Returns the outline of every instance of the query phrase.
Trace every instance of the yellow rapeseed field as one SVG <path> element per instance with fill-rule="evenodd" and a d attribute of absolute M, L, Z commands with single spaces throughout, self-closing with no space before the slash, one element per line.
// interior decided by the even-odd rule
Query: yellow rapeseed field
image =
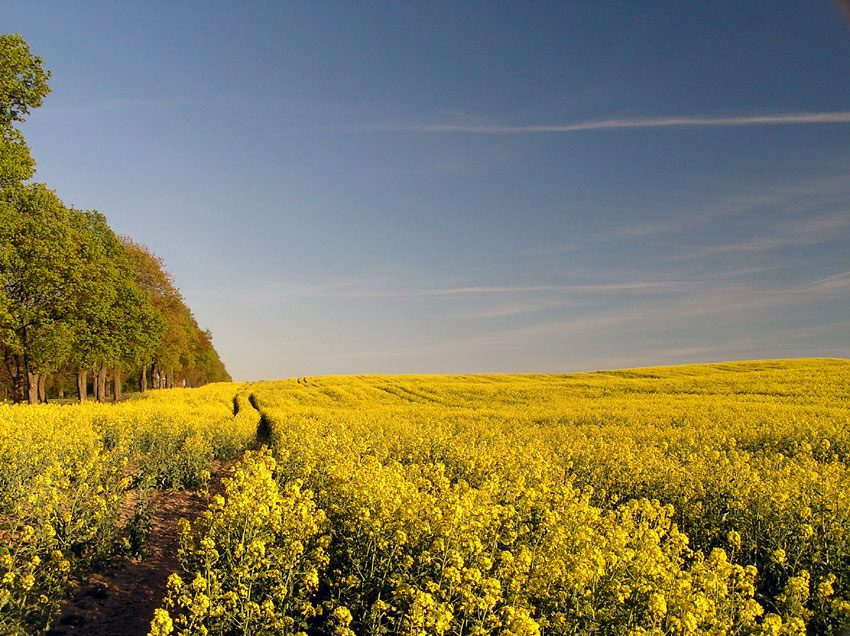
<path fill-rule="evenodd" d="M 150 635 L 253 634 L 404 635 L 695 634 L 727 635 L 837 634 L 850 622 L 850 361 L 803 360 L 674 367 L 565 375 L 376 376 L 310 378 L 165 391 L 117 405 L 0 407 L 0 633 L 32 633 L 48 624 L 70 580 L 116 554 L 133 552 L 132 516 L 125 518 L 128 492 L 153 488 L 204 488 L 210 462 L 253 446 L 259 428 L 270 434 L 270 446 L 248 452 L 200 519 L 179 522 L 181 570 L 168 577 L 168 593 L 153 618 Z"/>
<path fill-rule="evenodd" d="M 564 375 L 329 377 L 254 384 L 249 389 L 271 432 L 271 449 L 250 454 L 195 528 L 181 524 L 183 570 L 169 578 L 169 592 L 152 623 L 151 634 L 393 634 L 512 635 L 565 634 L 831 634 L 850 624 L 850 361 L 808 360 L 725 364 Z"/>

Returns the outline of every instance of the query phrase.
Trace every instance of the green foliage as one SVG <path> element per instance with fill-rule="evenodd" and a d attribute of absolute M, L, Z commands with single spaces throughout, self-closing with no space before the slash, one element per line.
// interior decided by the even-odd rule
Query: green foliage
<path fill-rule="evenodd" d="M 67 330 L 61 321 L 74 310 L 74 298 L 71 292 L 72 284 L 73 243 L 68 224 L 68 212 L 56 195 L 41 184 L 6 189 L 5 200 L 0 203 L 0 278 L 2 285 L 0 292 L 0 341 L 16 353 L 28 356 L 36 369 L 47 365 L 50 358 L 62 351 Z"/>
<path fill-rule="evenodd" d="M 161 372 L 168 372 L 177 381 L 186 380 L 191 387 L 211 382 L 227 381 L 231 379 L 212 344 L 212 334 L 207 330 L 201 330 L 174 283 L 170 274 L 164 270 L 163 260 L 155 256 L 146 246 L 136 243 L 128 237 L 120 237 L 121 242 L 133 264 L 136 283 L 149 295 L 152 305 L 163 318 L 163 328 L 161 337 L 151 351 L 149 357 Z"/>
<path fill-rule="evenodd" d="M 109 227 L 104 216 L 96 211 L 83 211 L 71 210 L 80 268 L 76 292 L 78 300 L 76 311 L 72 317 L 75 337 L 74 362 L 81 367 L 89 367 L 95 363 L 132 368 L 147 362 L 152 351 L 159 343 L 164 327 L 164 319 L 154 307 L 148 294 L 136 284 L 133 266 L 125 248 Z"/>
<path fill-rule="evenodd" d="M 50 92 L 47 82 L 51 73 L 43 68 L 43 60 L 31 53 L 29 46 L 20 34 L 2 34 L 0 38 L 0 125 L 23 121 L 30 109 L 40 106 L 43 98 Z"/>
<path fill-rule="evenodd" d="M 1 34 L 0 39 L 0 188 L 14 183 L 18 183 L 32 176 L 35 164 L 21 134 L 13 127 L 14 123 L 23 121 L 31 109 L 40 106 L 43 98 L 50 92 L 47 82 L 51 73 L 44 69 L 42 59 L 32 54 L 26 41 L 19 34 Z"/>
<path fill-rule="evenodd" d="M 35 171 L 35 161 L 31 156 L 29 148 L 24 140 L 23 135 L 15 128 L 0 128 L 0 189 L 19 183 L 32 177 Z"/>

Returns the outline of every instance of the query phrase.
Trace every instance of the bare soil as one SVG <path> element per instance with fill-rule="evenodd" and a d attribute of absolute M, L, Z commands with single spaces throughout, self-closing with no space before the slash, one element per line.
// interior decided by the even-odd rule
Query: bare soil
<path fill-rule="evenodd" d="M 177 523 L 181 516 L 193 521 L 206 509 L 207 501 L 195 492 L 176 490 L 164 490 L 151 493 L 150 520 L 151 524 L 146 556 L 142 559 L 125 558 L 111 563 L 101 571 L 91 574 L 85 582 L 78 583 L 63 603 L 60 615 L 49 632 L 50 636 L 69 636 L 73 634 L 84 634 L 88 636 L 144 636 L 148 633 L 154 610 L 159 607 L 166 591 L 166 583 L 170 574 L 181 570 L 177 555 L 179 545 Z M 223 491 L 221 479 L 230 473 L 238 459 L 225 462 L 214 462 L 210 469 L 212 474 L 210 491 L 214 493 Z M 132 497 L 127 503 L 128 510 L 132 510 L 135 502 Z"/>

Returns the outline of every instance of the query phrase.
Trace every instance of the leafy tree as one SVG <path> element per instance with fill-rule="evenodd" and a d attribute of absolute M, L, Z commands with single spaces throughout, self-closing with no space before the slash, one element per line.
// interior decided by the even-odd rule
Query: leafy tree
<path fill-rule="evenodd" d="M 0 340 L 4 345 L 4 357 L 8 371 L 13 379 L 13 399 L 17 402 L 23 401 L 24 379 L 29 383 L 29 402 L 36 403 L 38 374 L 47 371 L 66 350 L 67 331 L 64 319 L 74 311 L 74 296 L 68 292 L 73 286 L 73 264 L 74 251 L 68 220 L 68 211 L 56 195 L 41 183 L 4 190 L 0 206 Z"/>
<path fill-rule="evenodd" d="M 176 374 L 176 378 L 179 383 L 195 387 L 211 382 L 224 381 L 230 381 L 231 379 L 212 344 L 212 333 L 208 330 L 201 330 L 195 318 L 187 308 L 187 315 L 185 325 L 188 354 L 181 358 L 181 366 Z"/>
<path fill-rule="evenodd" d="M 106 396 L 105 382 L 107 371 L 112 370 L 116 399 L 120 398 L 121 371 L 145 363 L 160 340 L 165 321 L 152 304 L 150 296 L 136 284 L 134 265 L 126 249 L 108 225 L 104 216 L 96 211 L 72 211 L 72 215 L 79 261 L 85 264 L 85 273 L 76 289 L 78 296 L 75 314 L 72 318 L 74 338 L 73 360 L 78 370 L 78 393 L 81 401 L 85 399 L 86 385 L 85 375 L 89 368 L 94 370 L 93 386 L 96 399 L 103 401 Z"/>
<path fill-rule="evenodd" d="M 50 92 L 47 82 L 51 73 L 43 68 L 43 60 L 32 54 L 26 41 L 19 34 L 1 34 L 0 39 L 0 188 L 29 179 L 34 173 L 35 163 L 21 133 L 13 125 L 23 121 L 31 109 L 40 106 L 44 97 Z"/>
<path fill-rule="evenodd" d="M 0 343 L 0 359 L 4 363 L 0 365 L 0 403 L 12 398 L 11 391 L 13 380 L 11 375 L 9 372 L 9 368 L 7 364 L 6 349 L 7 349 L 4 344 Z"/>
<path fill-rule="evenodd" d="M 175 366 L 179 363 L 179 348 L 182 344 L 180 329 L 180 310 L 183 305 L 182 297 L 174 285 L 172 275 L 165 270 L 163 260 L 156 256 L 145 246 L 135 242 L 127 236 L 121 236 L 120 240 L 133 266 L 136 284 L 147 293 L 154 308 L 158 311 L 164 322 L 164 328 L 160 341 L 141 366 L 139 382 L 141 392 L 147 390 L 148 368 L 150 364 L 151 382 L 157 373 L 162 379 L 164 386 L 165 369 Z"/>
<path fill-rule="evenodd" d="M 115 325 L 117 327 L 114 352 L 110 362 L 113 374 L 114 397 L 116 401 L 120 399 L 121 385 L 121 373 L 126 370 L 131 370 L 145 365 L 160 342 L 166 326 L 164 318 L 153 305 L 150 296 L 136 284 L 129 260 L 125 257 L 121 259 L 122 269 L 117 288 L 117 300 L 114 313 Z"/>
<path fill-rule="evenodd" d="M 210 332 L 201 330 L 174 283 L 173 278 L 165 269 L 162 259 L 156 256 L 146 247 L 125 236 L 120 239 L 134 265 L 137 284 L 149 294 L 152 304 L 164 318 L 165 326 L 161 341 L 153 351 L 149 360 L 150 367 L 144 365 L 140 371 L 139 385 L 142 391 L 146 390 L 148 375 L 157 388 L 164 388 L 185 382 L 191 386 L 198 386 L 208 382 L 231 380 L 212 345 Z"/>
<path fill-rule="evenodd" d="M 39 106 L 50 90 L 47 83 L 51 73 L 44 69 L 42 59 L 32 54 L 26 41 L 18 34 L 1 34 L 0 39 L 0 334 L 5 370 L 11 380 L 13 398 L 17 403 L 24 400 L 24 379 L 29 380 L 29 401 L 38 400 L 37 366 L 47 366 L 47 358 L 61 355 L 61 329 L 56 317 L 62 295 L 53 293 L 64 269 L 46 272 L 45 262 L 28 264 L 22 259 L 40 254 L 53 243 L 64 244 L 62 232 L 50 232 L 42 222 L 44 216 L 61 215 L 64 208 L 55 195 L 43 186 L 21 186 L 23 181 L 34 176 L 35 163 L 21 133 L 14 125 L 24 121 L 31 109 Z M 38 229 L 31 237 L 27 233 L 34 227 Z"/>
<path fill-rule="evenodd" d="M 188 371 L 187 378 L 191 386 L 199 386 L 211 382 L 231 381 L 231 378 L 212 343 L 212 333 L 208 330 L 198 330 L 198 341 L 195 356 L 196 366 Z"/>
<path fill-rule="evenodd" d="M 75 292 L 77 296 L 77 310 L 71 318 L 73 347 L 69 362 L 76 369 L 78 398 L 83 402 L 87 395 L 87 371 L 95 367 L 95 362 L 102 356 L 107 345 L 104 341 L 104 332 L 101 324 L 113 301 L 113 288 L 100 273 L 109 265 L 105 247 L 101 234 L 107 230 L 104 216 L 94 212 L 71 209 L 71 220 L 76 248 L 76 256 L 81 268 L 88 271 L 90 275 L 81 275 L 78 286 Z M 97 395 L 98 381 L 94 380 L 94 390 Z"/>

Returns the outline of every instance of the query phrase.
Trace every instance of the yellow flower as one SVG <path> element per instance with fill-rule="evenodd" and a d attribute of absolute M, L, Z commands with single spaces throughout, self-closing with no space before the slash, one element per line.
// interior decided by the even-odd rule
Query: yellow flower
<path fill-rule="evenodd" d="M 166 610 L 160 608 L 154 609 L 154 617 L 151 623 L 151 628 L 148 636 L 168 636 L 173 633 L 174 628 L 172 620 L 169 614 Z"/>

